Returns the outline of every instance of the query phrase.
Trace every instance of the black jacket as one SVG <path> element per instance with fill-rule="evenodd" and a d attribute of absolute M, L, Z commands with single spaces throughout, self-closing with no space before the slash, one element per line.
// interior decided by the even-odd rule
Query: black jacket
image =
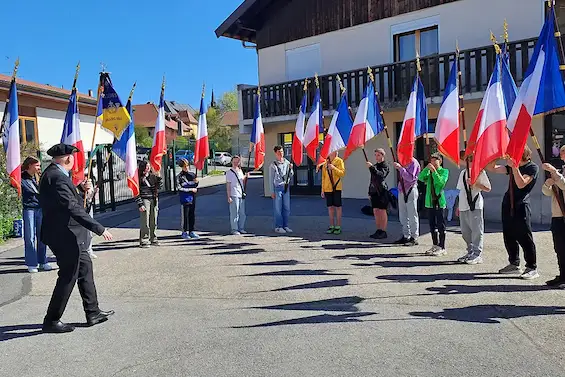
<path fill-rule="evenodd" d="M 36 209 L 40 207 L 39 200 L 39 186 L 35 178 L 30 175 L 25 171 L 22 174 L 22 180 L 21 184 L 22 190 L 22 204 L 24 209 Z"/>
<path fill-rule="evenodd" d="M 42 242 L 54 249 L 63 250 L 68 248 L 72 250 L 78 246 L 78 250 L 84 250 L 89 240 L 88 230 L 100 236 L 106 229 L 88 214 L 83 207 L 83 202 L 70 177 L 64 174 L 57 165 L 51 164 L 44 172 L 41 178 L 39 187 L 40 197 L 40 205 L 43 215 L 40 237 Z"/>
<path fill-rule="evenodd" d="M 379 195 L 384 191 L 389 190 L 385 180 L 389 173 L 389 168 L 385 161 L 378 163 L 378 162 L 369 168 L 371 177 L 369 188 L 369 195 Z"/>
<path fill-rule="evenodd" d="M 139 177 L 140 195 L 136 199 L 138 206 L 141 207 L 143 206 L 143 199 L 158 199 L 158 193 L 162 186 L 162 178 L 150 172 L 147 177 Z"/>

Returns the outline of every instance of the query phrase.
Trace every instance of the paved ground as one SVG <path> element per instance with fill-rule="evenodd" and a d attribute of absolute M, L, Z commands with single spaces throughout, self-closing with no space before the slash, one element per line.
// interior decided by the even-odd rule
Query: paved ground
<path fill-rule="evenodd" d="M 276 236 L 271 232 L 270 200 L 259 197 L 262 182 L 258 178 L 250 183 L 248 230 L 257 235 L 228 236 L 227 209 L 223 187 L 208 187 L 198 199 L 197 225 L 204 237 L 198 242 L 178 240 L 179 209 L 174 198 L 162 200 L 160 220 L 162 248 L 137 249 L 137 219 L 118 225 L 114 219 L 115 242 L 98 244 L 95 275 L 102 308 L 116 309 L 116 314 L 108 323 L 62 335 L 40 335 L 40 326 L 57 273 L 36 273 L 24 287 L 24 297 L 0 307 L 0 376 L 436 376 L 563 376 L 565 331 L 561 315 L 565 313 L 564 292 L 546 289 L 542 281 L 557 274 L 549 232 L 535 232 L 542 278 L 532 283 L 492 273 L 506 263 L 501 235 L 493 231 L 486 235 L 485 265 L 476 266 L 453 264 L 464 244 L 457 233 L 448 233 L 449 256 L 434 259 L 421 253 L 430 246 L 429 235 L 422 235 L 422 245 L 412 249 L 371 242 L 366 236 L 374 230 L 372 220 L 359 213 L 364 201 L 346 201 L 344 232 L 341 236 L 325 236 L 326 220 L 322 199 L 293 198 L 292 235 Z M 84 323 L 79 296 L 76 291 L 63 318 L 69 322 Z M 0 254 L 0 264 L 20 262 L 6 256 L 13 251 Z M 391 233 L 397 234 L 399 224 L 391 223 Z"/>

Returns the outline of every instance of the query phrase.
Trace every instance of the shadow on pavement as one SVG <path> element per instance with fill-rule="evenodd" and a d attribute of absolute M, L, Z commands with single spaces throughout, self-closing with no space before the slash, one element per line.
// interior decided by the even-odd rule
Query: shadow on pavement
<path fill-rule="evenodd" d="M 375 277 L 378 279 L 402 282 L 410 282 L 414 283 L 429 282 L 433 282 L 447 280 L 478 280 L 509 279 L 508 275 L 503 276 L 492 273 L 441 273 L 439 274 L 432 274 L 426 275 L 420 274 L 411 274 L 383 275 Z"/>
<path fill-rule="evenodd" d="M 339 255 L 333 256 L 334 259 L 343 260 L 359 260 L 363 261 L 377 258 L 388 259 L 410 257 L 416 257 L 421 255 L 415 253 L 413 254 L 351 254 Z"/>
<path fill-rule="evenodd" d="M 28 337 L 42 334 L 41 327 L 42 329 L 42 324 L 22 324 L 20 325 L 0 326 L 0 342 L 20 338 Z"/>
<path fill-rule="evenodd" d="M 266 250 L 261 248 L 253 248 L 255 249 L 251 249 L 239 250 L 222 252 L 216 253 L 212 253 L 206 255 L 215 256 L 236 255 L 243 255 L 256 254 L 264 252 L 266 252 Z"/>
<path fill-rule="evenodd" d="M 409 314 L 416 317 L 422 317 L 432 319 L 439 319 L 466 322 L 490 324 L 499 324 L 501 319 L 512 319 L 524 317 L 529 317 L 565 314 L 565 307 L 551 306 L 530 306 L 508 305 L 477 305 L 459 308 L 445 309 L 439 312 L 410 312 Z"/>
<path fill-rule="evenodd" d="M 28 272 L 27 267 L 23 267 L 25 268 L 7 269 L 0 270 L 0 275 L 13 274 L 27 274 Z"/>
<path fill-rule="evenodd" d="M 348 285 L 349 279 L 333 279 L 335 280 L 330 280 L 312 283 L 297 285 L 270 290 L 270 292 L 285 291 L 297 290 L 308 289 L 329 288 L 334 287 L 342 287 Z"/>
<path fill-rule="evenodd" d="M 299 270 L 294 270 L 274 271 L 254 274 L 244 275 L 240 275 L 236 277 L 248 277 L 271 276 L 321 276 L 338 275 L 336 276 L 344 275 L 348 275 L 350 274 L 336 273 L 331 273 L 330 271 L 323 269 L 316 270 L 312 269 L 303 269 Z"/>
<path fill-rule="evenodd" d="M 499 285 L 480 285 L 476 286 L 456 285 L 446 285 L 443 287 L 429 287 L 425 290 L 443 295 L 462 294 L 472 294 L 486 292 L 506 293 L 517 292 L 537 292 L 550 290 L 551 288 L 544 285 L 510 285 L 503 284 Z"/>
<path fill-rule="evenodd" d="M 373 263 L 362 264 L 360 263 L 351 265 L 358 266 L 378 266 L 386 268 L 390 267 L 399 268 L 429 267 L 455 265 L 460 264 L 454 261 L 430 260 L 432 259 L 425 261 L 377 261 Z"/>
<path fill-rule="evenodd" d="M 233 326 L 234 329 L 255 328 L 289 325 L 317 324 L 340 323 L 355 323 L 364 322 L 360 318 L 377 314 L 376 312 L 362 312 L 358 313 L 351 313 L 335 315 L 331 314 L 324 314 L 294 319 L 272 322 L 261 324 L 245 326 Z"/>
<path fill-rule="evenodd" d="M 237 264 L 237 266 L 292 266 L 300 264 L 305 264 L 307 263 L 296 261 L 298 260 L 282 260 L 278 261 L 273 261 L 261 262 L 251 263 Z"/>

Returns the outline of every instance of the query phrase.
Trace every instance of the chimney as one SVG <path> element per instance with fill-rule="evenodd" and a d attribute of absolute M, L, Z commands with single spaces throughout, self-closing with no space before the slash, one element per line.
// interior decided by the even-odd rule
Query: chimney
<path fill-rule="evenodd" d="M 92 89 L 89 89 L 88 91 L 88 95 L 91 97 L 93 97 L 93 93 Z"/>

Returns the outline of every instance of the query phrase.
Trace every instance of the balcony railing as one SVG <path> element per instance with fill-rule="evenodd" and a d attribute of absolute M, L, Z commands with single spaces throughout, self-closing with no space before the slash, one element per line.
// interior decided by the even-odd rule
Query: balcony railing
<path fill-rule="evenodd" d="M 408 99 L 416 72 L 416 61 L 407 61 L 372 67 L 375 83 L 383 109 L 403 107 Z M 485 91 L 494 66 L 495 48 L 491 45 L 478 48 L 460 51 L 459 57 L 462 74 L 462 89 L 465 94 Z M 338 73 L 347 91 L 349 106 L 356 107 L 361 99 L 368 80 L 367 67 L 355 70 L 336 73 L 319 77 L 323 110 L 332 110 L 336 108 L 341 96 L 336 76 Z M 263 118 L 298 114 L 303 92 L 304 80 L 286 82 L 261 87 L 261 109 Z M 442 96 L 449 76 L 451 65 L 456 57 L 455 51 L 450 53 L 421 58 L 421 77 L 428 98 Z M 517 85 L 521 84 L 537 38 L 509 42 L 510 68 Z M 242 89 L 243 111 L 243 119 L 252 119 L 254 114 L 254 100 L 257 88 Z M 311 79 L 308 86 L 309 108 L 315 92 L 315 81 Z"/>

